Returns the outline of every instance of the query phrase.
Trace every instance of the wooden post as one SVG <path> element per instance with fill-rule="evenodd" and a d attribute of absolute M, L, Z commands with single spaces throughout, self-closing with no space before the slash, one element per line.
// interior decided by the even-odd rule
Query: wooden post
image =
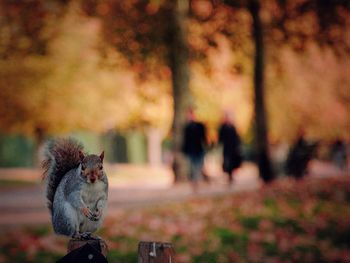
<path fill-rule="evenodd" d="M 171 243 L 151 242 L 146 242 L 142 241 L 139 243 L 138 250 L 138 263 L 172 263 L 174 262 L 174 258 L 175 252 Z"/>
<path fill-rule="evenodd" d="M 71 238 L 68 244 L 67 251 L 69 253 L 74 250 L 83 246 L 88 243 L 90 245 L 100 252 L 105 257 L 107 257 L 108 249 L 108 247 L 105 241 L 101 239 L 97 239 L 83 240 Z"/>
<path fill-rule="evenodd" d="M 71 239 L 68 244 L 67 250 L 68 254 L 56 263 L 76 262 L 103 263 L 107 262 L 106 256 L 107 256 L 108 249 L 107 245 L 105 241 L 101 239 L 93 239 L 85 240 L 75 239 Z"/>

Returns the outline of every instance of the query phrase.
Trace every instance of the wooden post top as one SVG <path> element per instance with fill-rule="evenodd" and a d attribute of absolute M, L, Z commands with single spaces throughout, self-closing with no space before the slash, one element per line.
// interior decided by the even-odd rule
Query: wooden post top
<path fill-rule="evenodd" d="M 174 261 L 175 252 L 173 247 L 171 243 L 153 242 L 148 242 L 142 241 L 139 243 L 138 250 L 138 263 L 173 263 Z"/>
<path fill-rule="evenodd" d="M 104 240 L 100 239 L 91 239 L 85 240 L 77 239 L 71 238 L 73 239 L 70 239 L 68 244 L 67 251 L 69 253 L 72 251 L 77 249 L 85 245 L 85 244 L 89 244 L 90 245 L 98 251 L 105 257 L 107 257 L 108 249 L 107 243 Z"/>
<path fill-rule="evenodd" d="M 79 239 L 71 239 L 68 244 L 67 255 L 61 259 L 56 263 L 69 263 L 73 262 L 86 263 L 84 262 L 91 263 L 108 263 L 106 258 L 108 250 L 107 244 L 104 240 L 100 239 L 89 239 L 85 240 Z"/>

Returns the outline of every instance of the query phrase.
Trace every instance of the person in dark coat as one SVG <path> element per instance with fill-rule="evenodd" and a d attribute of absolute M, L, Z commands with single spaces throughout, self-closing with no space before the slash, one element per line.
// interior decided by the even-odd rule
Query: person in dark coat
<path fill-rule="evenodd" d="M 224 116 L 223 121 L 219 129 L 219 143 L 223 145 L 223 170 L 228 176 L 228 180 L 230 184 L 233 182 L 233 174 L 234 170 L 240 167 L 242 162 L 241 147 L 241 141 L 235 127 L 231 121 L 227 112 Z"/>
<path fill-rule="evenodd" d="M 192 184 L 193 190 L 196 191 L 198 186 L 198 182 L 201 178 L 205 152 L 205 147 L 207 146 L 206 129 L 203 123 L 196 120 L 196 117 L 192 109 L 188 109 L 187 115 L 188 121 L 184 128 L 184 133 L 182 150 L 188 159 L 190 164 L 190 169 L 189 178 Z"/>
<path fill-rule="evenodd" d="M 313 143 L 309 142 L 305 139 L 305 134 L 304 130 L 299 130 L 297 138 L 295 142 L 291 147 L 288 154 L 286 162 L 286 174 L 295 178 L 296 179 L 302 179 L 308 172 L 308 166 L 311 160 L 314 156 L 316 152 L 318 146 L 317 142 Z"/>

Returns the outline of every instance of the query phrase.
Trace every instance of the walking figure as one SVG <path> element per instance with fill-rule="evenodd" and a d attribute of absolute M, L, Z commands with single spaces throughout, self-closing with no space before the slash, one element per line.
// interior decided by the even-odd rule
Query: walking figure
<path fill-rule="evenodd" d="M 184 136 L 182 150 L 184 154 L 185 154 L 189 161 L 190 167 L 189 179 L 192 185 L 193 191 L 196 192 L 198 188 L 198 183 L 201 178 L 205 152 L 205 147 L 207 146 L 206 129 L 203 123 L 196 120 L 195 114 L 191 108 L 187 112 L 187 117 L 188 121 L 184 128 Z"/>
<path fill-rule="evenodd" d="M 242 162 L 241 145 L 241 140 L 238 134 L 234 125 L 231 121 L 228 113 L 225 113 L 222 124 L 219 129 L 219 141 L 223 146 L 223 170 L 228 176 L 228 181 L 230 185 L 233 181 L 233 176 L 234 170 L 240 167 Z"/>
<path fill-rule="evenodd" d="M 318 145 L 318 143 L 313 143 L 307 142 L 304 135 L 304 131 L 300 131 L 297 139 L 290 149 L 287 157 L 286 164 L 286 174 L 295 178 L 296 179 L 300 179 L 304 177 L 308 172 L 308 165 L 315 153 Z"/>

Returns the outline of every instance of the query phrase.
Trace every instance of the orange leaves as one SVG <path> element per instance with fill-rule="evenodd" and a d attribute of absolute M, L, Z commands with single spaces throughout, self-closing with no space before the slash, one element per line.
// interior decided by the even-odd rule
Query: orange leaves
<path fill-rule="evenodd" d="M 182 263 L 197 262 L 216 262 L 220 263 L 237 262 L 282 262 L 286 259 L 299 262 L 321 262 L 347 261 L 350 254 L 349 240 L 350 226 L 350 177 L 338 178 L 306 180 L 302 182 L 294 182 L 290 180 L 280 180 L 268 187 L 252 192 L 231 194 L 215 198 L 193 198 L 186 201 L 171 203 L 155 207 L 144 208 L 122 209 L 113 212 L 113 217 L 108 217 L 100 234 L 107 241 L 110 248 L 109 262 L 135 262 L 137 245 L 140 240 L 148 240 L 169 241 L 173 243 L 176 251 L 176 262 Z M 13 262 L 19 262 L 18 255 L 20 251 L 27 262 L 37 262 L 41 252 L 47 253 L 47 262 L 51 261 L 57 253 L 63 253 L 65 245 L 64 241 L 43 230 L 32 229 L 13 232 L 0 240 L 0 246 L 6 249 L 0 252 L 0 258 Z"/>

